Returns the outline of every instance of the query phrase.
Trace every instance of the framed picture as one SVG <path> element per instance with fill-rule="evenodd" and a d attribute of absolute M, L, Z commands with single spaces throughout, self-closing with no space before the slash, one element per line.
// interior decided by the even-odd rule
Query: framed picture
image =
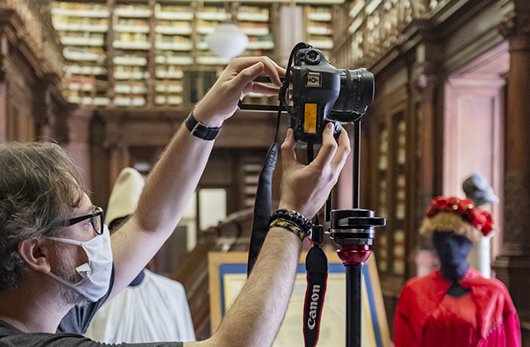
<path fill-rule="evenodd" d="M 209 271 L 211 318 L 211 325 L 212 333 L 217 329 L 225 313 L 232 304 L 246 282 L 248 253 L 244 252 L 215 252 L 209 254 Z M 346 279 L 345 268 L 335 252 L 327 254 L 328 260 L 328 278 L 326 295 L 318 344 L 319 347 L 330 347 L 345 346 L 346 314 Z M 362 347 L 388 347 L 392 346 L 384 308 L 382 295 L 373 253 L 363 271 L 362 296 Z M 305 254 L 303 254 L 300 261 L 294 289 L 285 318 L 273 346 L 280 347 L 304 346 L 302 326 L 303 308 L 307 283 L 305 272 Z"/>

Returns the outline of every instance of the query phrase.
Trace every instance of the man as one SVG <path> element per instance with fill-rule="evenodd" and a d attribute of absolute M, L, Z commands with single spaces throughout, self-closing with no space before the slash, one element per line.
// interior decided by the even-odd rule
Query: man
<path fill-rule="evenodd" d="M 252 82 L 259 76 L 265 75 L 278 86 L 284 70 L 266 57 L 233 59 L 209 92 L 194 109 L 192 123 L 201 122 L 189 131 L 187 126 L 180 127 L 148 179 L 135 213 L 112 237 L 111 252 L 108 231 L 102 227 L 102 211 L 94 206 L 82 190 L 71 163 L 57 147 L 52 145 L 0 145 L 0 316 L 0 345 L 93 346 L 99 345 L 77 334 L 57 333 L 59 323 L 68 312 L 71 317 L 68 331 L 83 330 L 94 310 L 71 309 L 89 301 L 98 305 L 127 286 L 154 255 L 174 229 L 197 185 L 213 146 L 212 135 L 235 111 L 240 97 L 251 92 L 277 93 L 279 88 Z M 241 293 L 217 331 L 208 340 L 194 343 L 184 343 L 184 346 L 270 346 L 280 326 L 292 291 L 301 245 L 301 237 L 308 228 L 301 215 L 311 219 L 323 204 L 336 181 L 350 151 L 347 133 L 343 130 L 336 141 L 333 136 L 333 127 L 329 123 L 323 134 L 323 144 L 316 159 L 306 167 L 296 161 L 294 136 L 290 129 L 282 146 L 282 192 L 279 207 L 289 211 L 273 222 L 251 275 Z M 180 342 L 155 345 L 182 346 Z"/>

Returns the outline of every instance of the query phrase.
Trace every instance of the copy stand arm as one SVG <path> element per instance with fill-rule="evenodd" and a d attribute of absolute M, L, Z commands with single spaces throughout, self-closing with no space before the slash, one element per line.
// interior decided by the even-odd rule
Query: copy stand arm
<path fill-rule="evenodd" d="M 332 210 L 330 216 L 330 236 L 338 248 L 338 255 L 346 268 L 346 347 L 361 347 L 361 309 L 362 305 L 361 298 L 362 268 L 370 255 L 376 227 L 385 225 L 385 218 L 375 216 L 373 211 L 359 208 L 361 135 L 360 119 L 354 122 L 353 161 L 353 209 Z"/>

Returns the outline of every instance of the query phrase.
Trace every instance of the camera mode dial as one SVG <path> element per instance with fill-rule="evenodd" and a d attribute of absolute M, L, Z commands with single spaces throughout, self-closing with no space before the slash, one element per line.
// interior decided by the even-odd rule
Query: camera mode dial
<path fill-rule="evenodd" d="M 309 50 L 305 55 L 304 59 L 307 64 L 314 65 L 318 65 L 321 61 L 321 55 L 318 51 L 314 50 Z"/>

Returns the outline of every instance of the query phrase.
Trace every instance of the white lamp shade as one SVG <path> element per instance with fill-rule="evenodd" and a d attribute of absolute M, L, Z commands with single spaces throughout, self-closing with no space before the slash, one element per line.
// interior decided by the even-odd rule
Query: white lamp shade
<path fill-rule="evenodd" d="M 231 23 L 223 23 L 216 27 L 214 32 L 206 36 L 205 40 L 210 50 L 211 50 L 218 56 L 229 59 L 239 55 L 245 50 L 248 44 L 248 37 L 235 25 Z"/>

